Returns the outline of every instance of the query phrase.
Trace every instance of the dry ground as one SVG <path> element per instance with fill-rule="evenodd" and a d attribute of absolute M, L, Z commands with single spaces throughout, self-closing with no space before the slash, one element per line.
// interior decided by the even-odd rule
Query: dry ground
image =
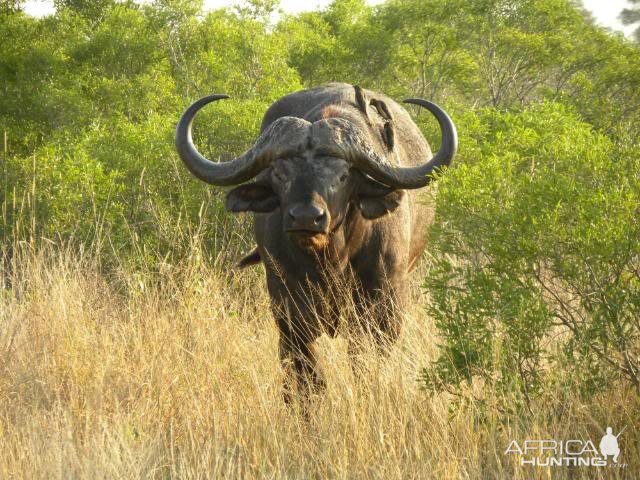
<path fill-rule="evenodd" d="M 579 402 L 570 391 L 559 391 L 532 405 L 532 413 L 522 418 L 470 401 L 460 408 L 450 395 L 430 394 L 420 389 L 419 372 L 435 356 L 436 332 L 423 310 L 425 299 L 416 280 L 416 295 L 399 343 L 385 360 L 367 352 L 370 368 L 359 381 L 351 373 L 344 340 L 322 339 L 321 364 L 329 385 L 325 397 L 316 399 L 309 419 L 283 405 L 280 392 L 281 374 L 277 359 L 277 338 L 259 268 L 235 276 L 193 264 L 167 268 L 153 276 L 122 268 L 106 276 L 89 260 L 51 249 L 46 253 L 24 255 L 11 274 L 7 269 L 0 299 L 0 478 L 90 479 L 179 478 L 421 479 L 640 478 L 639 401 L 631 391 L 617 389 L 588 404 Z M 615 427 L 628 426 L 621 439 L 625 469 L 523 468 L 503 452 L 511 439 L 540 438 L 598 438 L 607 422 Z M 492 392 L 480 392 L 489 400 Z"/>

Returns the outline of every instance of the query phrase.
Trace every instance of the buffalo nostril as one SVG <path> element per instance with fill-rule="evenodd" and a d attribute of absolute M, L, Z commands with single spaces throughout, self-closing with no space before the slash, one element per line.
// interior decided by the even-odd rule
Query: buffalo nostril
<path fill-rule="evenodd" d="M 320 231 L 323 230 L 328 222 L 329 214 L 327 210 L 317 205 L 300 203 L 291 207 L 287 211 L 290 220 L 291 228 L 295 229 Z"/>

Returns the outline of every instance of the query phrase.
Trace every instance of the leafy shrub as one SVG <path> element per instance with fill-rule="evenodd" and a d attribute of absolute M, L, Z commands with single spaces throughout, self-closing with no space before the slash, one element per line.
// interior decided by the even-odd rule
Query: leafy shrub
<path fill-rule="evenodd" d="M 462 123 L 469 128 L 463 139 L 460 164 L 439 181 L 436 223 L 431 232 L 431 245 L 434 261 L 424 285 L 432 295 L 430 310 L 442 337 L 439 358 L 423 372 L 429 387 L 458 387 L 477 379 L 502 392 L 518 391 L 524 399 L 538 392 L 550 371 L 582 377 L 584 389 L 591 391 L 622 377 L 640 388 L 638 349 L 640 345 L 640 224 L 637 219 L 640 202 L 640 148 L 636 145 L 617 145 L 558 104 L 547 103 L 529 108 L 520 113 L 501 113 L 491 110 Z"/>

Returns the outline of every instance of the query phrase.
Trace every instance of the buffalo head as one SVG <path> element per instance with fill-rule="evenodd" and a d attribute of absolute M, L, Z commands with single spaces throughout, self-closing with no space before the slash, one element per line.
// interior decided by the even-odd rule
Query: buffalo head
<path fill-rule="evenodd" d="M 263 213 L 280 210 L 283 232 L 299 244 L 315 249 L 327 246 L 330 233 L 340 226 L 351 206 L 358 208 L 364 218 L 374 219 L 394 210 L 399 205 L 405 189 L 414 189 L 426 186 L 439 168 L 449 165 L 457 149 L 457 135 L 454 125 L 446 113 L 435 104 L 422 99 L 409 99 L 404 101 L 425 107 L 437 118 L 442 131 L 442 146 L 436 155 L 419 166 L 399 166 L 392 161 L 393 145 L 387 150 L 379 148 L 379 142 L 372 137 L 373 131 L 342 117 L 323 118 L 314 122 L 291 116 L 279 117 L 267 127 L 249 150 L 239 157 L 225 163 L 215 163 L 202 156 L 193 145 L 191 131 L 192 122 L 198 110 L 208 103 L 228 97 L 224 95 L 211 95 L 196 101 L 185 111 L 177 127 L 176 145 L 181 159 L 195 176 L 208 183 L 221 186 L 236 185 L 254 179 L 237 187 L 227 193 L 226 208 L 234 212 L 249 211 Z"/>

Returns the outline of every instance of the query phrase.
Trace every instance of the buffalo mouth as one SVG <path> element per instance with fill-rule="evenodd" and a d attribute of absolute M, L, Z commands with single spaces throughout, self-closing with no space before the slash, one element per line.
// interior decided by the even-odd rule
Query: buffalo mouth
<path fill-rule="evenodd" d="M 287 229 L 286 232 L 289 235 L 299 237 L 311 237 L 319 235 L 327 235 L 327 232 L 323 231 L 316 230 L 300 229 Z"/>
<path fill-rule="evenodd" d="M 329 236 L 327 232 L 320 231 L 297 229 L 292 229 L 290 230 L 286 230 L 287 235 L 289 236 L 294 243 L 304 250 L 322 251 L 329 245 Z"/>

